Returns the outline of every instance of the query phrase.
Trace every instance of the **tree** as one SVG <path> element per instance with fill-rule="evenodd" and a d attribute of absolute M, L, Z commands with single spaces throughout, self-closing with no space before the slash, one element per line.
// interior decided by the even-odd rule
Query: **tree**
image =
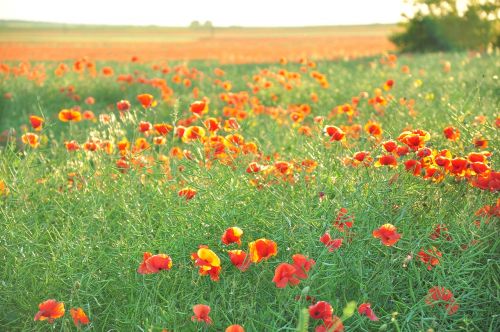
<path fill-rule="evenodd" d="M 413 8 L 414 15 L 410 17 L 403 15 L 408 21 L 402 24 L 404 31 L 391 36 L 391 40 L 404 52 L 438 51 L 461 50 L 468 49 L 485 50 L 489 45 L 498 46 L 500 39 L 500 28 L 499 24 L 500 12 L 500 0 L 469 0 L 464 7 L 460 7 L 456 0 L 409 0 Z"/>

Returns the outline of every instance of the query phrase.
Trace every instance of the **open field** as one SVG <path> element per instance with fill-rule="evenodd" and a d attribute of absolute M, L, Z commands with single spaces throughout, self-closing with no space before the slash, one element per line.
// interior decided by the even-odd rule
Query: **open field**
<path fill-rule="evenodd" d="M 82 308 L 90 322 L 80 328 L 85 331 L 222 331 L 232 324 L 239 324 L 247 331 L 493 331 L 500 330 L 499 261 L 500 172 L 498 156 L 500 119 L 499 56 L 472 54 L 388 55 L 344 61 L 291 60 L 266 64 L 215 64 L 209 61 L 189 62 L 145 61 L 146 54 L 138 62 L 94 60 L 27 62 L 3 62 L 0 67 L 0 331 L 76 331 L 69 309 Z M 47 309 L 50 298 L 64 303 L 65 313 L 59 308 Z M 200 309 L 197 304 L 211 306 L 208 317 Z"/>
<path fill-rule="evenodd" d="M 222 28 L 204 29 L 149 27 L 76 26 L 11 22 L 4 22 L 0 27 L 0 61 L 11 60 L 62 60 L 75 59 L 85 55 L 92 59 L 106 60 L 127 61 L 136 56 L 145 61 L 176 60 L 217 60 L 223 63 L 243 63 L 272 62 L 282 57 L 287 57 L 297 59 L 301 57 L 314 57 L 320 59 L 329 59 L 379 54 L 394 49 L 387 37 L 396 27 L 392 25 L 351 26 L 296 28 Z"/>

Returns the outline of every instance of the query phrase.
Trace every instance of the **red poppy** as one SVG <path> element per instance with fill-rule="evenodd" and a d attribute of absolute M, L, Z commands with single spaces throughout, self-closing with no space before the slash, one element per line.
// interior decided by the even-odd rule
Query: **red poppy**
<path fill-rule="evenodd" d="M 125 112 L 129 110 L 131 106 L 130 102 L 127 100 L 119 100 L 116 105 L 118 110 L 121 112 Z"/>
<path fill-rule="evenodd" d="M 474 177 L 471 181 L 472 186 L 479 188 L 483 190 L 488 190 L 492 192 L 495 192 L 500 190 L 500 172 L 492 171 L 486 174 L 482 175 L 478 175 Z"/>
<path fill-rule="evenodd" d="M 152 124 L 148 122 L 144 121 L 140 121 L 139 124 L 139 128 L 138 126 L 139 131 L 144 133 L 152 129 Z"/>
<path fill-rule="evenodd" d="M 195 114 L 198 115 L 204 114 L 208 112 L 208 104 L 204 101 L 195 101 L 197 102 L 193 102 L 190 106 L 190 111 Z"/>
<path fill-rule="evenodd" d="M 380 156 L 376 162 L 374 164 L 375 167 L 387 166 L 392 167 L 392 168 L 397 167 L 398 164 L 396 158 L 392 155 L 382 155 L 384 156 Z"/>
<path fill-rule="evenodd" d="M 173 126 L 169 124 L 163 123 L 160 123 L 152 125 L 159 135 L 167 136 L 173 129 Z"/>
<path fill-rule="evenodd" d="M 396 150 L 398 146 L 396 142 L 392 140 L 390 140 L 382 143 L 382 146 L 384 150 L 390 153 Z"/>
<path fill-rule="evenodd" d="M 383 131 L 380 125 L 377 123 L 373 121 L 370 120 L 365 124 L 364 129 L 367 133 L 373 136 L 378 137 L 382 135 Z"/>
<path fill-rule="evenodd" d="M 396 227 L 391 224 L 388 223 L 383 225 L 378 229 L 373 231 L 373 237 L 375 238 L 379 238 L 385 246 L 391 246 L 398 242 L 401 238 L 401 234 L 397 233 L 396 228 Z"/>
<path fill-rule="evenodd" d="M 208 305 L 198 304 L 193 306 L 193 310 L 194 314 L 191 318 L 192 321 L 204 322 L 207 324 L 212 324 L 212 320 L 209 316 L 211 309 Z"/>
<path fill-rule="evenodd" d="M 301 254 L 296 254 L 292 256 L 293 264 L 295 268 L 295 274 L 298 278 L 302 279 L 306 279 L 308 276 L 307 274 L 311 268 L 315 265 L 315 261 L 313 259 L 309 259 L 308 257 Z"/>
<path fill-rule="evenodd" d="M 145 252 L 143 255 L 143 260 L 138 269 L 138 274 L 151 274 L 160 272 L 162 270 L 170 270 L 172 266 L 172 261 L 169 256 L 165 254 L 161 254 L 153 255 L 149 252 Z"/>
<path fill-rule="evenodd" d="M 231 227 L 227 229 L 226 229 L 223 235 L 222 236 L 222 242 L 226 245 L 228 245 L 232 243 L 238 243 L 238 245 L 241 245 L 241 236 L 243 235 L 243 231 L 238 227 Z"/>
<path fill-rule="evenodd" d="M 246 170 L 247 173 L 256 173 L 262 170 L 262 166 L 255 162 L 253 162 L 249 164 Z"/>
<path fill-rule="evenodd" d="M 250 259 L 246 252 L 242 250 L 229 250 L 228 253 L 229 256 L 232 264 L 238 268 L 239 270 L 243 272 L 247 270 L 251 263 Z"/>
<path fill-rule="evenodd" d="M 71 316 L 76 327 L 78 327 L 81 325 L 85 325 L 89 324 L 89 320 L 82 308 L 71 308 L 70 311 Z"/>
<path fill-rule="evenodd" d="M 333 315 L 332 317 L 324 320 L 322 325 L 317 326 L 315 330 L 315 332 L 343 332 L 344 330 L 344 326 L 341 320 L 338 316 Z"/>
<path fill-rule="evenodd" d="M 29 118 L 32 128 L 36 131 L 41 131 L 44 121 L 44 119 L 40 117 L 33 115 L 29 117 Z"/>
<path fill-rule="evenodd" d="M 263 238 L 254 241 L 249 243 L 250 258 L 253 263 L 257 263 L 263 261 L 261 260 L 266 260 L 273 256 L 276 256 L 277 252 L 277 245 L 274 241 Z"/>
<path fill-rule="evenodd" d="M 446 138 L 451 141 L 455 141 L 459 139 L 460 135 L 460 131 L 456 128 L 451 126 L 447 126 L 449 127 L 444 128 L 443 132 Z"/>
<path fill-rule="evenodd" d="M 435 240 L 441 237 L 442 235 L 447 241 L 451 241 L 452 239 L 448 232 L 448 228 L 443 224 L 440 224 L 436 225 L 433 232 L 430 236 L 431 239 Z"/>
<path fill-rule="evenodd" d="M 52 324 L 54 320 L 63 316 L 65 312 L 64 303 L 62 302 L 58 302 L 54 299 L 49 299 L 39 305 L 39 310 L 35 316 L 33 321 L 42 320 L 48 320 Z"/>
<path fill-rule="evenodd" d="M 335 126 L 329 125 L 324 128 L 324 130 L 325 134 L 330 137 L 330 141 L 340 141 L 344 139 L 345 137 L 345 132 L 341 129 Z"/>
<path fill-rule="evenodd" d="M 310 317 L 317 320 L 327 320 L 332 317 L 333 313 L 333 309 L 331 305 L 328 302 L 324 301 L 319 301 L 311 306 L 310 305 L 308 309 Z"/>
<path fill-rule="evenodd" d="M 377 321 L 379 320 L 378 318 L 373 311 L 370 303 L 361 303 L 358 308 L 358 312 L 360 315 L 364 315 L 368 317 L 369 319 L 373 321 Z"/>
<path fill-rule="evenodd" d="M 425 264 L 426 264 L 428 270 L 432 270 L 433 267 L 439 264 L 439 257 L 442 257 L 442 253 L 439 251 L 434 247 L 433 247 L 425 251 L 422 248 L 418 254 L 419 259 Z"/>
<path fill-rule="evenodd" d="M 341 208 L 339 211 L 333 226 L 334 227 L 341 232 L 344 232 L 348 227 L 348 229 L 352 228 L 354 221 L 354 216 L 348 214 L 348 210 L 345 208 Z"/>
<path fill-rule="evenodd" d="M 327 232 L 320 237 L 320 242 L 321 242 L 327 247 L 328 247 L 330 252 L 332 252 L 341 247 L 342 243 L 343 243 L 343 239 L 341 238 L 336 239 L 332 239 L 329 233 Z"/>
<path fill-rule="evenodd" d="M 296 273 L 296 269 L 293 265 L 286 263 L 281 263 L 276 268 L 274 277 L 272 281 L 275 283 L 277 288 L 282 288 L 286 287 L 289 282 L 292 285 L 296 285 L 301 281 L 297 277 Z"/>
<path fill-rule="evenodd" d="M 217 119 L 213 118 L 208 118 L 203 122 L 205 126 L 209 132 L 213 133 L 220 129 L 220 125 Z"/>
<path fill-rule="evenodd" d="M 187 187 L 182 189 L 178 192 L 178 196 L 180 197 L 184 197 L 186 200 L 190 200 L 194 198 L 197 193 L 198 192 L 194 189 Z"/>
<path fill-rule="evenodd" d="M 456 301 L 453 294 L 450 290 L 443 287 L 435 286 L 428 290 L 428 294 L 425 300 L 426 304 L 432 307 L 437 304 L 439 306 L 445 306 L 448 315 L 453 315 L 460 308 Z"/>
<path fill-rule="evenodd" d="M 407 171 L 412 172 L 413 175 L 416 176 L 420 176 L 421 174 L 422 166 L 420 162 L 416 160 L 412 159 L 411 159 L 404 162 L 405 168 Z"/>
<path fill-rule="evenodd" d="M 419 129 L 411 131 L 405 131 L 399 135 L 398 140 L 409 147 L 411 149 L 415 151 L 423 147 L 425 144 L 430 138 L 430 134 L 427 132 L 423 130 Z"/>

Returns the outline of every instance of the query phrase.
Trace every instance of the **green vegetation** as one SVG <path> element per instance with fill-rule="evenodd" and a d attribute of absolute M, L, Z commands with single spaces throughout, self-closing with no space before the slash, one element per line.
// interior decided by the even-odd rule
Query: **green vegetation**
<path fill-rule="evenodd" d="M 487 162 L 493 171 L 499 162 L 497 118 L 500 107 L 498 75 L 499 56 L 468 57 L 466 54 L 401 56 L 395 63 L 382 64 L 378 58 L 316 63 L 317 68 L 301 72 L 301 64 L 224 65 L 225 77 L 215 77 L 215 63 L 192 62 L 178 73 L 192 73 L 193 67 L 204 75 L 190 77 L 192 85 L 172 84 L 176 64 L 170 64 L 170 72 L 152 69 L 150 63 L 96 63 L 97 75 L 69 72 L 60 77 L 53 75 L 58 63 L 42 63 L 47 76 L 40 86 L 23 75 L 0 78 L 0 130 L 16 128 L 18 140 L 23 133 L 22 125 L 29 126 L 28 116 L 41 115 L 45 120 L 39 148 L 16 147 L 15 143 L 0 148 L 0 176 L 9 190 L 0 191 L 0 331 L 59 331 L 76 330 L 68 313 L 51 326 L 47 321 L 33 321 L 39 303 L 52 298 L 65 303 L 66 309 L 82 306 L 92 322 L 82 330 L 109 331 L 223 331 L 229 324 L 241 324 L 247 331 L 292 331 L 300 324 L 301 332 L 319 325 L 302 310 L 311 304 L 305 299 L 305 294 L 332 304 L 338 317 L 350 301 L 369 302 L 380 320 L 372 322 L 356 312 L 343 322 L 348 331 L 499 331 L 499 247 L 498 216 L 474 216 L 483 205 L 495 205 L 498 196 L 470 185 L 467 180 L 447 174 L 442 182 L 427 181 L 404 170 L 403 160 L 416 158 L 414 153 L 399 159 L 396 167 L 346 167 L 341 160 L 353 152 L 367 150 L 374 158 L 385 153 L 379 142 L 397 138 L 404 129 L 422 129 L 431 133 L 427 146 L 433 150 L 449 149 L 453 155 L 467 158 L 468 152 L 481 151 L 471 141 L 479 135 L 489 140 L 488 151 L 494 152 Z M 229 107 L 220 97 L 225 91 L 215 79 L 232 82 L 232 92 L 247 91 L 254 97 L 248 84 L 261 84 L 264 80 L 274 84 L 255 95 L 269 112 L 257 112 L 257 108 L 246 102 L 241 108 L 247 118 L 238 120 L 245 142 L 255 142 L 261 154 L 239 154 L 227 165 L 212 159 L 207 166 L 205 147 L 198 141 L 187 143 L 169 134 L 165 145 L 152 145 L 152 135 L 146 136 L 137 130 L 139 121 L 175 123 L 190 116 L 189 106 L 195 99 L 192 90 L 199 89 L 199 99 L 206 95 L 210 100 L 208 116 L 226 118 L 223 107 Z M 220 238 L 226 228 L 238 225 L 244 232 L 242 249 L 257 238 L 271 239 L 278 244 L 278 256 L 252 266 L 244 273 L 232 266 L 225 250 L 237 249 L 237 245 L 224 246 Z M 145 158 L 146 167 L 133 167 L 124 172 L 115 165 L 120 158 L 115 146 L 115 152 L 66 151 L 64 141 L 75 140 L 82 145 L 90 139 L 110 140 L 113 144 L 126 137 L 133 145 L 137 137 L 145 137 L 152 147 L 137 154 Z M 279 289 L 272 281 L 276 266 L 300 252 L 316 261 L 307 278 L 298 285 Z M 279 159 L 300 165 L 294 168 L 293 181 L 283 181 L 278 177 L 259 188 L 249 183 L 258 176 L 245 171 L 251 161 L 271 165 Z M 362 129 L 358 139 L 347 129 L 347 142 L 329 142 L 322 132 L 324 125 L 364 125 L 371 119 L 379 123 L 384 131 L 379 141 Z M 219 282 L 200 276 L 189 255 L 207 244 L 223 261 Z M 172 270 L 142 276 L 137 271 L 143 252 L 166 253 L 174 260 Z M 432 286 L 445 287 L 453 292 L 460 309 L 450 316 L 442 306 L 431 307 L 424 301 Z M 98 119 L 100 114 L 112 114 L 110 122 L 81 121 L 76 123 L 60 123 L 58 113 L 62 109 L 80 105 L 81 111 L 92 110 Z M 273 109 L 290 110 L 290 105 L 310 104 L 311 112 L 302 123 L 312 128 L 312 137 L 297 134 L 299 125 L 290 120 L 290 112 L 270 112 Z M 387 223 L 395 225 L 402 239 L 391 248 L 372 236 L 372 231 Z M 357 108 L 359 114 L 349 123 L 344 113 L 327 118 L 334 107 L 350 103 L 353 96 L 362 96 Z M 342 207 L 355 218 L 350 237 L 331 226 Z M 380 90 L 388 104 L 376 111 L 366 97 L 392 78 L 395 86 L 389 91 Z M 214 325 L 191 322 L 193 304 L 209 304 Z M 169 101 L 162 101 L 158 88 L 139 82 L 137 78 L 164 78 L 173 91 Z M 435 247 L 443 254 L 431 271 L 417 256 L 420 250 Z M 342 247 L 331 253 L 318 239 L 328 230 L 333 237 L 345 237 Z M 168 173 L 161 155 L 168 156 L 174 146 L 189 150 L 193 158 L 178 159 L 170 156 Z M 293 87 L 289 92 L 279 81 L 289 81 L 277 73 L 281 69 L 301 74 L 300 84 L 290 81 Z M 152 109 L 143 109 L 135 97 L 150 92 L 160 103 Z M 128 99 L 132 104 L 130 115 L 121 120 L 116 108 L 116 101 Z M 444 139 L 443 128 L 452 124 L 461 131 L 460 140 L 454 142 Z M 176 193 L 186 185 L 198 191 L 189 202 Z M 315 160 L 318 167 L 311 174 L 301 171 L 300 161 Z M 329 86 L 323 89 L 309 74 L 316 70 L 327 78 Z M 449 230 L 436 239 L 429 238 L 438 224 L 445 224 Z M 134 83 L 117 83 L 117 74 L 133 74 Z M 400 98 L 415 99 L 414 117 Z M 99 73 L 104 66 L 112 66 L 115 76 L 107 77 Z M 327 117 L 322 125 L 313 121 L 316 116 Z M 73 95 L 59 89 L 73 85 Z M 91 95 L 96 103 L 89 105 L 83 101 Z M 274 76 L 264 76 L 262 69 L 269 69 Z M 317 93 L 317 104 L 311 101 L 311 93 Z M 404 65 L 412 74 L 401 73 Z M 204 126 L 199 119 L 193 125 Z M 252 77 L 262 76 L 258 83 Z"/>

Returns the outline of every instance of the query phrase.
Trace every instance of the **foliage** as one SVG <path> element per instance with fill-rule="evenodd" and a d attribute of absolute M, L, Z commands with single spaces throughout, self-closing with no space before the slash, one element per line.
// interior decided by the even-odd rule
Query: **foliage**
<path fill-rule="evenodd" d="M 401 25 L 405 30 L 394 34 L 390 38 L 402 52 L 451 51 L 471 49 L 484 50 L 489 46 L 499 46 L 500 30 L 499 22 L 500 6 L 500 1 L 494 0 L 485 2 L 469 1 L 465 11 L 460 11 L 455 0 L 413 0 L 415 14 Z"/>

